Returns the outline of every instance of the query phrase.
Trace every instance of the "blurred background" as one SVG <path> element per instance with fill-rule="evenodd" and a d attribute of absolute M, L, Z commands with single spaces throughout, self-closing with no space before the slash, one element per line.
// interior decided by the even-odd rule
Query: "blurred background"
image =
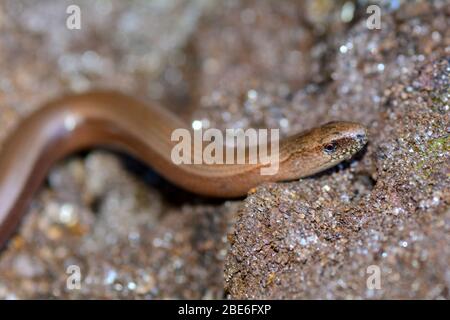
<path fill-rule="evenodd" d="M 196 298 L 200 299 L 235 298 L 444 298 L 449 296 L 448 167 L 445 134 L 448 129 L 449 1 L 330 1 L 263 1 L 152 0 L 116 1 L 111 0 L 31 1 L 2 0 L 0 4 L 0 142 L 22 118 L 55 96 L 98 88 L 115 89 L 164 106 L 190 122 L 200 121 L 203 127 L 232 128 L 280 128 L 283 136 L 333 120 L 354 120 L 369 126 L 372 139 L 365 155 L 317 179 L 262 189 L 247 199 L 221 202 L 195 197 L 168 185 L 136 159 L 102 150 L 94 150 L 72 156 L 52 168 L 45 185 L 35 197 L 21 228 L 6 250 L 0 253 L 0 299 L 40 298 Z M 365 267 L 379 263 L 385 276 L 382 290 L 367 290 Z M 77 5 L 81 11 L 81 29 L 69 30 L 66 25 L 68 5 Z M 381 29 L 367 29 L 368 5 L 375 4 L 381 9 Z M 67 288 L 68 267 L 74 265 L 81 269 L 81 289 Z M 438 144 L 439 157 L 426 151 L 413 153 L 408 141 L 416 139 L 421 146 Z M 424 177 L 419 170 L 434 168 Z"/>

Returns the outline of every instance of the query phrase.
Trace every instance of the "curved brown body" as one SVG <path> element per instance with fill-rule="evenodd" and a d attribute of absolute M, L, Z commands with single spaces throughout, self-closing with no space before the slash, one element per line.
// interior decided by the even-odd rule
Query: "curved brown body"
<path fill-rule="evenodd" d="M 171 151 L 177 142 L 171 142 L 171 133 L 178 128 L 187 128 L 183 122 L 171 113 L 155 105 L 148 105 L 123 94 L 112 92 L 94 92 L 85 94 L 69 96 L 55 100 L 42 108 L 21 122 L 13 133 L 7 138 L 0 151 L 0 247 L 4 244 L 17 226 L 31 198 L 42 182 L 54 162 L 77 150 L 98 146 L 111 146 L 127 152 L 144 161 L 171 182 L 192 192 L 208 196 L 221 197 L 235 197 L 244 195 L 252 188 L 266 181 L 276 181 L 291 180 L 310 175 L 334 165 L 358 151 L 366 142 L 366 131 L 361 125 L 349 122 L 335 122 L 280 141 L 279 170 L 275 175 L 260 175 L 261 163 L 253 164 L 210 165 L 200 164 L 191 165 L 187 164 L 175 165 L 171 160 Z M 332 142 L 337 149 L 329 154 L 323 148 Z"/>

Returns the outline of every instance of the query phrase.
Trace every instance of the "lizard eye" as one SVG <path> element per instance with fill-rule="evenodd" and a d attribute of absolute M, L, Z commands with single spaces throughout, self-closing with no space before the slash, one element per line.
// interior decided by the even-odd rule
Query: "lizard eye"
<path fill-rule="evenodd" d="M 357 136 L 356 134 L 356 138 L 358 142 L 358 143 L 363 144 L 364 144 L 366 140 L 366 136 L 362 134 L 358 134 Z"/>
<path fill-rule="evenodd" d="M 325 153 L 330 154 L 336 151 L 337 146 L 336 143 L 332 142 L 333 143 L 329 143 L 325 145 L 323 149 Z"/>

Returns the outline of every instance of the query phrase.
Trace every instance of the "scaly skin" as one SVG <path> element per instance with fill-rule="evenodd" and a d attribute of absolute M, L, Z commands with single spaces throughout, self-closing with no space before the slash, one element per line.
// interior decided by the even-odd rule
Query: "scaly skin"
<path fill-rule="evenodd" d="M 260 162 L 253 164 L 174 164 L 171 159 L 171 150 L 178 142 L 171 141 L 171 134 L 176 128 L 188 128 L 179 118 L 158 106 L 145 104 L 131 97 L 115 92 L 92 92 L 84 94 L 68 96 L 55 100 L 44 106 L 21 122 L 12 134 L 6 140 L 0 152 L 0 246 L 4 245 L 19 223 L 33 195 L 41 184 L 51 166 L 58 160 L 77 150 L 101 146 L 108 146 L 117 148 L 127 152 L 144 161 L 171 182 L 187 190 L 201 195 L 226 198 L 243 196 L 252 188 L 264 182 L 293 180 L 325 170 L 350 157 L 362 148 L 367 141 L 367 130 L 360 124 L 349 122 L 333 122 L 279 141 L 279 153 L 278 172 L 273 175 L 261 175 L 261 168 L 267 165 Z"/>

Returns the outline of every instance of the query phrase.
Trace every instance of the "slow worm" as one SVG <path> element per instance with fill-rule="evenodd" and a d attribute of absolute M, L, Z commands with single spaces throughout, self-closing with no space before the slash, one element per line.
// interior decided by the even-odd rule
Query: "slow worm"
<path fill-rule="evenodd" d="M 245 195 L 250 189 L 266 181 L 281 181 L 292 180 L 311 175 L 335 165 L 345 159 L 349 158 L 363 147 L 367 140 L 366 129 L 360 124 L 349 122 L 333 122 L 281 140 L 279 144 L 279 169 L 276 175 L 260 175 L 260 169 L 263 164 L 185 164 L 175 165 L 171 160 L 171 151 L 176 142 L 171 141 L 171 134 L 175 128 L 188 128 L 179 118 L 170 112 L 155 105 L 145 104 L 129 96 L 115 92 L 92 92 L 59 98 L 40 108 L 22 121 L 5 141 L 0 152 L 0 246 L 4 245 L 17 227 L 32 197 L 43 181 L 51 166 L 58 160 L 77 150 L 100 146 L 108 146 L 125 151 L 142 160 L 171 182 L 189 191 L 206 196 L 221 197 L 236 197 Z"/>

